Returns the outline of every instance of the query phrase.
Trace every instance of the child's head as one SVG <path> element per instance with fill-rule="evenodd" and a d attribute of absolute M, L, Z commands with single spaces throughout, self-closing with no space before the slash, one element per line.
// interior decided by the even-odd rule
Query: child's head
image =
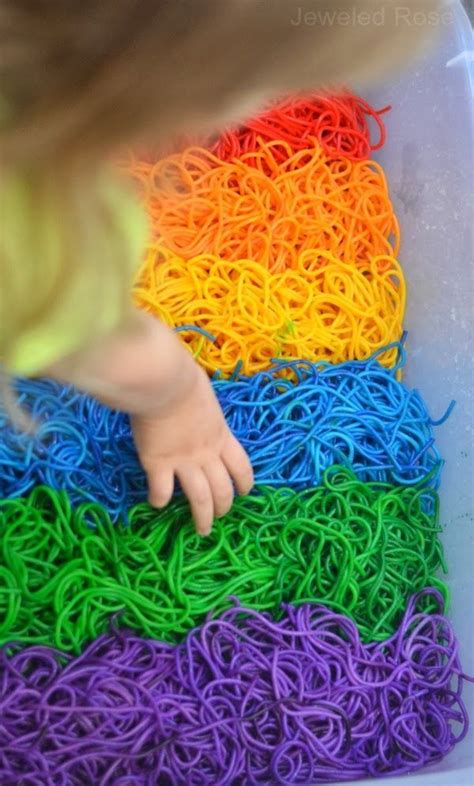
<path fill-rule="evenodd" d="M 283 91 L 335 85 L 377 75 L 387 67 L 403 61 L 433 25 L 438 0 L 411 0 L 408 8 L 400 6 L 398 0 L 178 0 L 3 0 L 0 14 L 1 136 L 11 158 L 42 158 L 64 153 L 69 161 L 77 153 L 95 158 L 137 138 L 165 139 L 173 133 L 214 126 L 227 119 L 246 115 L 263 99 Z"/>
<path fill-rule="evenodd" d="M 5 229 L 0 240 L 1 287 L 0 292 L 0 356 L 10 368 L 22 370 L 12 359 L 21 344 L 35 347 L 36 368 L 43 368 L 39 356 L 46 347 L 45 330 L 67 343 L 62 330 L 54 328 L 54 315 L 77 313 L 77 321 L 93 340 L 107 305 L 113 310 L 120 282 L 128 282 L 134 222 L 101 180 L 102 167 L 96 165 L 111 156 L 124 144 L 153 142 L 155 148 L 180 133 L 213 128 L 230 119 L 244 118 L 266 99 L 286 91 L 335 86 L 371 76 L 405 59 L 430 28 L 428 13 L 436 13 L 438 0 L 411 0 L 410 8 L 400 7 L 395 0 L 143 0 L 2 0 L 0 11 L 0 145 L 2 149 L 2 216 Z M 128 302 L 126 284 L 121 299 Z"/>

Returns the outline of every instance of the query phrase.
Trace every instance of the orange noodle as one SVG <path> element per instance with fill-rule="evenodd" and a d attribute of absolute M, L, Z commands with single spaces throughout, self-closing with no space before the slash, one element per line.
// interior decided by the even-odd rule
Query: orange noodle
<path fill-rule="evenodd" d="M 204 148 L 194 147 L 152 163 L 133 159 L 128 166 L 140 183 L 151 221 L 153 239 L 185 260 L 204 254 L 211 254 L 228 261 L 253 260 L 273 272 L 300 269 L 300 254 L 316 249 L 327 252 L 364 270 L 374 256 L 397 256 L 399 248 L 399 231 L 382 168 L 376 162 L 329 158 L 319 146 L 289 154 L 285 161 L 279 162 L 277 153 L 285 142 L 268 142 L 256 153 L 242 155 L 240 160 L 224 163 Z M 246 163 L 249 156 L 253 158 L 253 166 Z"/>

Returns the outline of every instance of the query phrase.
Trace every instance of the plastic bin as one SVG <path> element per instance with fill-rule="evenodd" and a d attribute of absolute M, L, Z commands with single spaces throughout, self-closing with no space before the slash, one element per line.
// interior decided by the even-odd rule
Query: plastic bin
<path fill-rule="evenodd" d="M 377 157 L 385 168 L 392 197 L 402 230 L 401 262 L 409 285 L 406 324 L 408 335 L 408 357 L 405 380 L 422 391 L 434 416 L 442 413 L 451 399 L 456 399 L 457 405 L 449 420 L 438 432 L 438 445 L 446 461 L 441 486 L 441 512 L 452 599 L 450 611 L 460 643 L 464 670 L 474 676 L 474 472 L 473 449 L 474 423 L 474 344 L 473 185 L 473 152 L 472 147 L 474 70 L 472 28 L 460 1 L 449 4 L 451 20 L 443 29 L 436 48 L 397 81 L 371 92 L 369 98 L 375 106 L 393 105 L 392 111 L 385 116 L 388 133 L 387 144 Z M 439 766 L 429 768 L 416 775 L 390 779 L 388 783 L 427 786 L 474 786 L 474 688 L 468 685 L 464 694 L 472 724 L 468 737 Z"/>

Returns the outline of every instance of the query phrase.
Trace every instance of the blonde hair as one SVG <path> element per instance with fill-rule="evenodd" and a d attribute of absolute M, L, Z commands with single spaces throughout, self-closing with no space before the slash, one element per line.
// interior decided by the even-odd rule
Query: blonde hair
<path fill-rule="evenodd" d="M 77 229 L 74 212 L 85 198 L 91 211 L 103 216 L 103 231 L 109 231 L 110 220 L 100 204 L 99 189 L 95 187 L 96 168 L 125 144 L 146 142 L 165 143 L 175 134 L 214 127 L 244 116 L 274 95 L 292 90 L 336 86 L 347 81 L 364 80 L 404 62 L 426 37 L 429 25 L 398 23 L 399 2 L 284 0 L 3 0 L 0 11 L 0 142 L 4 170 L 21 171 L 38 199 L 47 192 L 57 212 L 62 215 L 63 269 L 46 291 L 30 287 L 26 306 L 16 310 L 9 289 L 8 275 L 3 276 L 2 321 L 10 327 L 3 335 L 0 355 L 6 356 L 9 344 L 25 323 L 46 318 L 53 299 L 61 297 L 68 270 L 90 264 L 84 250 L 90 241 Z M 434 0 L 417 0 L 411 3 L 411 14 L 433 12 L 439 4 Z M 69 236 L 65 226 L 76 226 L 74 238 Z M 14 261 L 5 264 L 7 275 Z"/>

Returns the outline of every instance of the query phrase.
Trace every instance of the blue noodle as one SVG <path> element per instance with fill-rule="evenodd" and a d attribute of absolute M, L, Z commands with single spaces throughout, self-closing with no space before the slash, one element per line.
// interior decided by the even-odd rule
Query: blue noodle
<path fill-rule="evenodd" d="M 404 362 L 403 347 L 397 369 L 386 370 L 377 361 L 377 355 L 367 361 L 352 361 L 337 365 L 299 361 L 275 361 L 273 368 L 250 377 L 241 376 L 233 380 L 214 379 L 213 384 L 229 425 L 248 452 L 254 468 L 257 483 L 301 489 L 318 484 L 325 469 L 335 463 L 350 466 L 361 480 L 390 482 L 403 485 L 420 484 L 437 488 L 443 463 L 434 441 L 433 427 L 445 421 L 453 405 L 438 422 L 432 419 L 420 394 L 397 381 L 397 371 Z M 113 411 L 71 387 L 47 380 L 18 380 L 16 385 L 20 404 L 30 413 L 37 425 L 34 436 L 22 433 L 12 425 L 5 411 L 0 411 L 0 425 L 3 437 L 0 443 L 0 496 L 7 497 L 25 495 L 34 485 L 43 484 L 68 491 L 74 503 L 89 500 L 103 504 L 115 520 L 124 514 L 127 508 L 146 498 L 146 482 L 133 445 L 128 416 Z"/>

